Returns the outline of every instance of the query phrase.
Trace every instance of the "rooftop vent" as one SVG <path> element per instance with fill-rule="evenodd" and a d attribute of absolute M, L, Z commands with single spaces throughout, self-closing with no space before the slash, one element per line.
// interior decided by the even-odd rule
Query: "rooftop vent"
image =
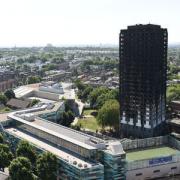
<path fill-rule="evenodd" d="M 84 164 L 84 168 L 87 168 L 88 167 L 87 164 Z"/>
<path fill-rule="evenodd" d="M 82 164 L 80 163 L 79 162 L 78 167 L 82 167 Z"/>

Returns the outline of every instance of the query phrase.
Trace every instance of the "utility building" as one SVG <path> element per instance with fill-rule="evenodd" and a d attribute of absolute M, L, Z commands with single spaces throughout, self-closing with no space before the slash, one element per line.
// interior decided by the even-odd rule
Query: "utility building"
<path fill-rule="evenodd" d="M 120 73 L 120 115 L 121 131 L 124 137 L 130 136 L 143 138 L 146 137 L 156 136 L 161 134 L 163 130 L 165 119 L 166 93 L 166 81 L 167 59 L 167 42 L 168 38 L 167 29 L 163 29 L 158 25 L 146 24 L 148 25 L 143 25 L 139 24 L 141 25 L 130 26 L 125 30 L 121 30 L 119 40 L 119 53 L 120 61 L 119 65 Z"/>

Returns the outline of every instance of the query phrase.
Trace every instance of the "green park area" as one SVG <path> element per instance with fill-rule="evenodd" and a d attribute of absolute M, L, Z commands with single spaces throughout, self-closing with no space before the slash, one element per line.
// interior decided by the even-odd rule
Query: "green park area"
<path fill-rule="evenodd" d="M 98 112 L 96 110 L 90 109 L 86 109 L 88 110 L 84 110 L 83 113 L 82 118 L 79 118 L 77 125 L 81 126 L 82 129 L 87 129 L 95 132 L 96 130 L 100 128 L 98 124 L 95 116 L 91 114 Z"/>
<path fill-rule="evenodd" d="M 12 111 L 11 110 L 11 109 L 7 107 L 3 107 L 5 108 L 0 108 L 0 113 L 4 113 Z"/>
<path fill-rule="evenodd" d="M 93 113 L 97 113 L 97 110 L 91 109 L 85 109 L 83 112 L 84 117 L 85 116 L 88 115 L 92 115 L 93 117 Z"/>
<path fill-rule="evenodd" d="M 179 151 L 175 149 L 165 146 L 163 147 L 150 148 L 148 149 L 135 151 L 131 151 L 126 153 L 126 158 L 128 161 L 132 161 L 141 160 L 154 158 L 166 156 L 170 156 L 170 155 L 178 153 Z"/>

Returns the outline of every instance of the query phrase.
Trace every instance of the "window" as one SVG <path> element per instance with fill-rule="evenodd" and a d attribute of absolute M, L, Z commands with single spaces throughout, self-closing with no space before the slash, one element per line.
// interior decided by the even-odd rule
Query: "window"
<path fill-rule="evenodd" d="M 141 173 L 137 173 L 136 176 L 141 176 L 143 174 Z"/>
<path fill-rule="evenodd" d="M 152 172 L 156 173 L 160 172 L 160 170 L 155 170 Z"/>

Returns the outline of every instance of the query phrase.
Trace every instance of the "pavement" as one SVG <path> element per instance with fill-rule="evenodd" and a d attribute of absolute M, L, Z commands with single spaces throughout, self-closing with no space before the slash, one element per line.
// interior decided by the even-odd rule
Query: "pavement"
<path fill-rule="evenodd" d="M 76 125 L 78 122 L 78 118 L 76 116 L 74 120 L 71 124 L 72 125 Z"/>
<path fill-rule="evenodd" d="M 78 105 L 79 113 L 80 116 L 82 114 L 84 106 L 84 102 L 83 104 L 80 100 L 75 99 L 75 101 Z"/>
<path fill-rule="evenodd" d="M 89 115 L 83 115 L 83 118 L 90 118 L 95 116 Z"/>

